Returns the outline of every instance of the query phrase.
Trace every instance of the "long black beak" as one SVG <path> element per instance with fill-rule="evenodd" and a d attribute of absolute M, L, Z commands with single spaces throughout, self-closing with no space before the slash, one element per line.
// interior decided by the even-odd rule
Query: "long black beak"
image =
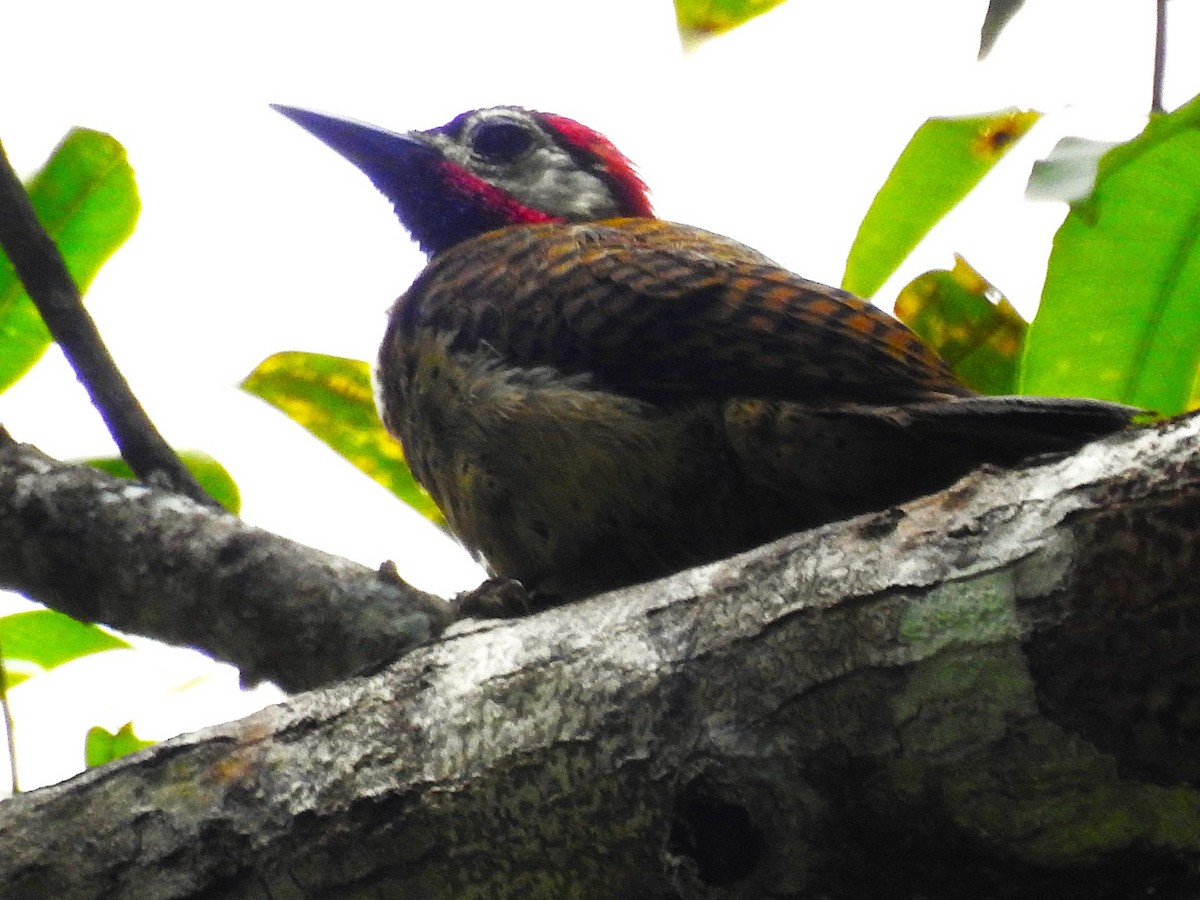
<path fill-rule="evenodd" d="M 286 105 L 272 104 L 272 108 L 302 127 L 359 168 L 385 196 L 396 203 L 404 193 L 402 185 L 421 175 L 426 167 L 440 155 L 420 133 L 401 134 L 359 121 Z"/>

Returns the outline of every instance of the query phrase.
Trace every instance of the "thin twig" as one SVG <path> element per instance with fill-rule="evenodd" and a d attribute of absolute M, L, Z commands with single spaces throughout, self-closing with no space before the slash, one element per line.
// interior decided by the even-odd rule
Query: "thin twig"
<path fill-rule="evenodd" d="M 216 505 L 175 454 L 147 416 L 105 346 L 94 323 L 82 303 L 79 293 L 53 240 L 42 229 L 28 197 L 0 144 L 0 243 L 47 326 L 100 413 L 126 462 L 139 478 L 175 490 L 207 505 Z"/>
<path fill-rule="evenodd" d="M 1163 97 L 1163 89 L 1165 66 L 1167 27 L 1166 23 L 1167 11 L 1167 0 L 1156 0 L 1156 35 L 1152 92 L 1151 114 L 1164 112 Z"/>
<path fill-rule="evenodd" d="M 4 664 L 2 648 L 0 648 L 0 711 L 3 717 L 9 762 L 11 785 L 11 791 L 14 795 L 20 792 L 18 776 L 14 726 L 8 695 L 8 681 L 7 670 Z"/>

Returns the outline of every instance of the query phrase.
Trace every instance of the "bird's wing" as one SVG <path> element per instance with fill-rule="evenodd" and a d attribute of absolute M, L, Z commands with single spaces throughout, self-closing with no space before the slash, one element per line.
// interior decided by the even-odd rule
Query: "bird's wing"
<path fill-rule="evenodd" d="M 506 362 L 520 366 L 553 366 L 566 373 L 589 373 L 604 387 L 646 398 L 755 396 L 814 402 L 895 402 L 970 394 L 939 358 L 902 324 L 854 295 L 800 278 L 744 245 L 699 229 L 652 219 L 627 219 L 595 224 L 538 226 L 503 229 L 470 241 L 436 258 L 409 295 L 417 302 L 400 313 L 457 332 L 459 346 L 491 345 Z"/>

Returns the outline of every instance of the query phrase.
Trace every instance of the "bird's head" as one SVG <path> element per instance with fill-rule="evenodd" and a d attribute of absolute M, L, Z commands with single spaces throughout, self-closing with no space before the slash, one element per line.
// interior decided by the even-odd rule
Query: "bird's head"
<path fill-rule="evenodd" d="M 361 122 L 276 104 L 274 108 L 310 132 L 358 167 L 393 204 L 399 218 L 423 250 L 432 255 L 475 236 L 506 225 L 590 221 L 623 216 L 644 217 L 653 215 L 645 186 L 628 159 L 601 134 L 565 117 L 513 107 L 494 107 L 467 112 L 438 128 L 399 134 Z"/>

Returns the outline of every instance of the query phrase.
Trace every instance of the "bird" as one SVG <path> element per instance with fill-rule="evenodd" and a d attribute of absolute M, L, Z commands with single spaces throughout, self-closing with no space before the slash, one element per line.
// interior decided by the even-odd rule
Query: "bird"
<path fill-rule="evenodd" d="M 647 186 L 629 159 L 603 134 L 566 116 L 509 105 L 472 110 L 429 130 L 398 132 L 313 110 L 273 106 L 358 168 L 391 203 L 402 225 L 428 257 L 427 265 L 391 309 L 375 372 L 379 416 L 400 443 L 414 477 L 432 495 L 457 538 L 499 579 L 513 579 L 546 606 L 645 581 L 734 554 L 791 533 L 895 506 L 942 489 L 983 464 L 1013 465 L 1030 456 L 1072 449 L 1129 425 L 1135 409 L 1087 399 L 980 396 L 961 382 L 942 359 L 905 325 L 866 300 L 797 275 L 748 246 L 719 234 L 655 217 Z"/>

